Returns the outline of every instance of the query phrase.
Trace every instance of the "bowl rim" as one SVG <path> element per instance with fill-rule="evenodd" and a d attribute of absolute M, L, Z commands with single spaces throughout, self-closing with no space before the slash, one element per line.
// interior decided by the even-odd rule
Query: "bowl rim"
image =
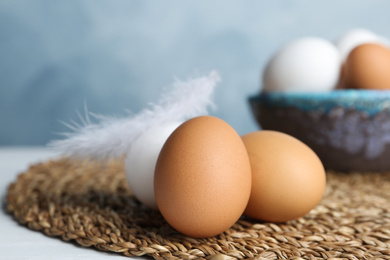
<path fill-rule="evenodd" d="M 251 105 L 263 105 L 269 107 L 294 107 L 304 111 L 322 110 L 329 111 L 336 107 L 340 107 L 346 109 L 351 109 L 361 111 L 373 115 L 385 110 L 390 113 L 390 90 L 372 90 L 350 89 L 345 90 L 335 90 L 324 92 L 263 92 L 249 97 L 249 101 Z"/>

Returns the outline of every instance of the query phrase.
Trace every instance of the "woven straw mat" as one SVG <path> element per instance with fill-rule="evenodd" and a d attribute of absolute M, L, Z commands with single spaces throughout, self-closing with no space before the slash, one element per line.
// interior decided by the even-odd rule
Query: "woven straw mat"
<path fill-rule="evenodd" d="M 9 186 L 6 198 L 6 208 L 19 223 L 50 236 L 59 237 L 65 241 L 75 241 L 86 248 L 92 246 L 100 250 L 116 252 L 128 256 L 148 256 L 158 259 L 238 259 L 246 258 L 263 259 L 390 259 L 390 173 L 354 173 L 344 174 L 331 172 L 327 173 L 327 188 L 323 199 L 319 205 L 304 217 L 283 224 L 266 223 L 243 218 L 238 221 L 227 231 L 214 237 L 205 239 L 196 239 L 179 234 L 166 223 L 160 214 L 144 207 L 133 197 L 126 182 L 123 163 L 113 161 L 99 165 L 85 162 L 77 163 L 68 159 L 59 158 L 54 160 L 33 165 Z"/>

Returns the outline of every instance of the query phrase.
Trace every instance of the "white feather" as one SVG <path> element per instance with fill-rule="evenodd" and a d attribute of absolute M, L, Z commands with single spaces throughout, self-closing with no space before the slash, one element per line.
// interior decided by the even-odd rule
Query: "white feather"
<path fill-rule="evenodd" d="M 107 117 L 86 112 L 86 117 L 84 120 L 80 115 L 82 125 L 69 126 L 74 132 L 63 134 L 68 138 L 61 140 L 54 140 L 49 143 L 49 147 L 64 153 L 69 156 L 80 158 L 91 158 L 99 160 L 110 158 L 120 158 L 128 152 L 133 142 L 138 136 L 151 127 L 156 126 L 171 121 L 182 121 L 197 116 L 207 114 L 207 108 L 215 106 L 211 100 L 211 96 L 217 83 L 220 79 L 217 71 L 211 71 L 210 75 L 191 79 L 186 82 L 176 80 L 170 93 L 163 94 L 160 101 L 156 104 L 150 104 L 150 108 L 143 109 L 139 114 L 129 114 L 129 116 L 123 118 Z M 89 115 L 96 119 L 98 123 L 92 123 L 89 117 Z"/>

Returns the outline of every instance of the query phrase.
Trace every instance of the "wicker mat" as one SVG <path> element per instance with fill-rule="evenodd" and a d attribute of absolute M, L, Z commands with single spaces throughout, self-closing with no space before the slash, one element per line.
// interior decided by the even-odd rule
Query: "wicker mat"
<path fill-rule="evenodd" d="M 390 259 L 390 173 L 339 174 L 331 172 L 327 173 L 328 183 L 325 196 L 321 204 L 304 217 L 287 223 L 279 224 L 257 222 L 243 218 L 227 231 L 217 236 L 206 239 L 196 239 L 184 236 L 174 231 L 163 219 L 160 214 L 143 207 L 131 194 L 126 182 L 123 165 L 118 162 L 110 162 L 103 165 L 88 163 L 76 163 L 63 158 L 30 166 L 9 188 L 6 199 L 6 207 L 17 221 L 33 230 L 37 230 L 51 236 L 59 237 L 66 241 L 75 241 L 85 247 L 93 246 L 100 250 L 111 251 L 130 256 L 150 256 L 157 259 L 239 259 L 243 258 L 272 259 Z"/>

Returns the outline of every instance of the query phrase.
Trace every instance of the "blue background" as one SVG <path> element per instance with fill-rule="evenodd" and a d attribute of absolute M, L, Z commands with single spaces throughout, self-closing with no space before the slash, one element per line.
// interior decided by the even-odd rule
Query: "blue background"
<path fill-rule="evenodd" d="M 44 145 L 50 140 L 59 137 L 56 133 L 68 130 L 58 121 L 78 120 L 76 110 L 83 111 L 85 101 L 90 112 L 122 116 L 127 109 L 137 113 L 149 103 L 158 101 L 163 88 L 168 88 L 176 77 L 184 81 L 197 73 L 206 73 L 215 68 L 223 79 L 216 89 L 214 98 L 217 108 L 212 114 L 225 120 L 241 134 L 258 129 L 250 111 L 247 100 L 248 96 L 258 93 L 261 89 L 260 76 L 266 62 L 274 52 L 288 41 L 305 36 L 318 36 L 333 41 L 349 30 L 355 28 L 365 28 L 390 39 L 390 1 L 382 0 L 359 1 L 353 0 L 318 1 L 314 0 L 238 1 L 181 1 L 79 0 L 0 0 L 0 145 Z"/>

